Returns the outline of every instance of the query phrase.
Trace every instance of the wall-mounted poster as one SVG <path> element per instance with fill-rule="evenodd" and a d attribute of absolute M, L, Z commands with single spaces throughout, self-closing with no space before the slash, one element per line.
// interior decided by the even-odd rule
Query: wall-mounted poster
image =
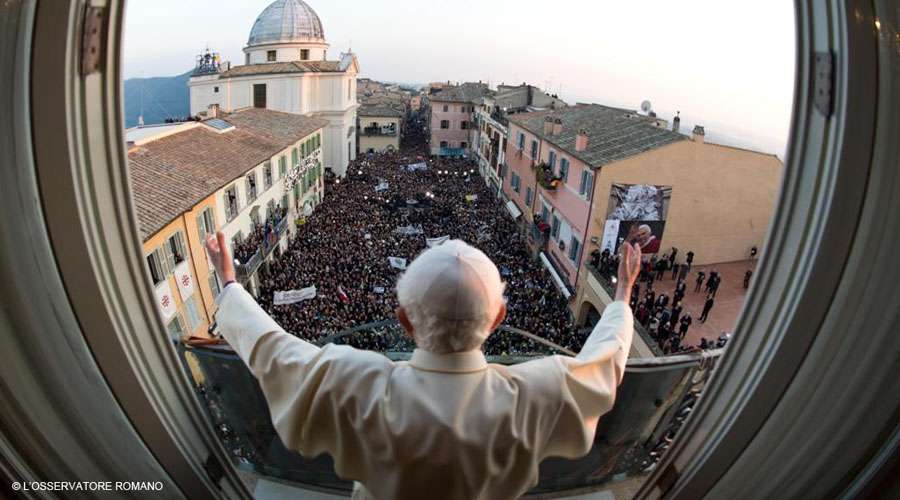
<path fill-rule="evenodd" d="M 643 254 L 648 255 L 659 252 L 671 198 L 672 186 L 666 186 L 643 184 L 624 184 L 614 183 L 611 187 L 606 222 L 601 247 L 616 253 L 623 241 L 631 235 L 632 240 L 640 244 Z"/>

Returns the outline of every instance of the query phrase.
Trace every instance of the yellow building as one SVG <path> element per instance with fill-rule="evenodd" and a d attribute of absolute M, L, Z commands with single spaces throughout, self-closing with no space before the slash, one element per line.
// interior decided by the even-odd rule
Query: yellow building
<path fill-rule="evenodd" d="M 321 167 L 321 139 L 326 120 L 268 110 L 251 108 L 202 122 L 136 129 L 128 132 L 131 180 L 147 269 L 156 297 L 157 307 L 167 326 L 167 332 L 172 338 L 207 337 L 221 285 L 207 260 L 204 244 L 207 235 L 221 230 L 232 245 L 256 242 L 254 258 L 243 266 L 244 278 L 251 288 L 256 269 L 276 250 L 286 248 L 291 223 L 299 214 L 308 213 L 324 196 Z M 264 225 L 268 239 L 249 239 L 252 233 L 262 234 Z"/>
<path fill-rule="evenodd" d="M 207 259 L 202 243 L 207 231 L 216 231 L 214 196 L 209 196 L 170 222 L 143 242 L 143 250 L 156 295 L 157 305 L 167 325 L 168 333 L 174 338 L 189 336 L 205 337 L 213 316 L 215 301 L 220 287 Z"/>
<path fill-rule="evenodd" d="M 399 150 L 402 132 L 404 113 L 399 107 L 385 104 L 378 104 L 374 105 L 363 105 L 358 109 L 359 153 L 366 153 L 380 152 L 391 149 Z"/>

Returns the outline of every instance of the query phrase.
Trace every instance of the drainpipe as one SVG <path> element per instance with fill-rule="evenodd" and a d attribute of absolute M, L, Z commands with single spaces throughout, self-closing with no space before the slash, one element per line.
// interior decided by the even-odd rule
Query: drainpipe
<path fill-rule="evenodd" d="M 580 275 L 581 268 L 583 267 L 583 256 L 587 247 L 589 241 L 587 232 L 588 233 L 593 208 L 593 204 L 596 190 L 596 184 L 599 178 L 600 169 L 599 168 L 593 172 L 594 176 L 593 183 L 591 187 L 591 195 L 589 203 L 585 228 L 585 233 L 583 236 L 584 240 L 582 243 L 581 254 L 578 259 L 579 263 L 576 270 L 575 284 L 577 292 L 577 285 Z"/>

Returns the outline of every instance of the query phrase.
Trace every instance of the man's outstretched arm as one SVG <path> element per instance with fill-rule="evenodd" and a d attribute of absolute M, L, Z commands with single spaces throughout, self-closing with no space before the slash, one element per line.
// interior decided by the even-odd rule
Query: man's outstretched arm
<path fill-rule="evenodd" d="M 551 358 L 560 364 L 562 376 L 561 402 L 555 423 L 544 450 L 543 456 L 559 456 L 574 458 L 582 456 L 590 450 L 599 418 L 611 410 L 615 402 L 617 388 L 622 380 L 634 330 L 632 311 L 627 302 L 639 271 L 641 254 L 639 246 L 627 240 L 622 245 L 622 254 L 619 267 L 617 289 L 614 302 L 608 305 L 578 355 L 574 358 L 559 356 Z"/>
<path fill-rule="evenodd" d="M 233 264 L 222 233 L 218 232 L 215 239 L 211 236 L 207 239 L 206 246 L 210 260 L 225 285 L 217 301 L 219 306 L 216 318 L 220 332 L 248 367 L 259 382 L 269 406 L 274 426 L 287 448 L 313 454 L 331 449 L 332 443 L 325 439 L 316 439 L 316 436 L 333 436 L 330 432 L 320 432 L 334 427 L 333 410 L 329 396 L 336 388 L 328 375 L 337 356 L 335 349 L 323 349 L 287 333 L 261 308 L 250 294 L 237 282 Z"/>

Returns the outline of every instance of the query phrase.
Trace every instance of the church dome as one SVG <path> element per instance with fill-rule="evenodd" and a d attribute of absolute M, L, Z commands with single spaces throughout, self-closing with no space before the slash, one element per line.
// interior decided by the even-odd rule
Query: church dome
<path fill-rule="evenodd" d="M 302 0 L 276 0 L 263 10 L 254 23 L 248 41 L 247 47 L 271 44 L 288 43 L 325 43 L 325 36 L 321 21 L 315 11 Z"/>

